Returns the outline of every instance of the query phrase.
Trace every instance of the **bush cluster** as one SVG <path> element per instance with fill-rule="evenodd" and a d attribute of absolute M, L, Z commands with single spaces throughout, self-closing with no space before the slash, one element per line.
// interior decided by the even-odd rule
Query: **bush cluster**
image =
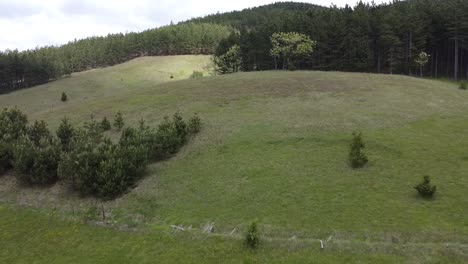
<path fill-rule="evenodd" d="M 468 88 L 468 83 L 464 81 L 462 81 L 461 83 L 460 81 L 459 88 L 459 89 L 463 90 L 467 90 Z"/>
<path fill-rule="evenodd" d="M 247 230 L 245 241 L 247 246 L 253 249 L 257 248 L 259 244 L 259 234 L 257 224 L 256 222 L 252 222 L 249 226 Z"/>
<path fill-rule="evenodd" d="M 44 121 L 36 121 L 31 125 L 28 124 L 26 115 L 16 109 L 4 109 L 0 115 L 0 173 L 13 168 L 16 176 L 19 181 L 26 184 L 36 184 L 40 185 L 54 183 L 57 179 L 57 167 L 60 154 L 59 146 L 51 134 Z"/>
<path fill-rule="evenodd" d="M 52 184 L 59 180 L 63 180 L 67 182 L 77 191 L 85 195 L 91 195 L 105 199 L 112 199 L 123 193 L 133 186 L 143 175 L 148 162 L 166 158 L 175 153 L 187 142 L 189 138 L 200 131 L 201 122 L 198 116 L 193 116 L 187 124 L 179 113 L 174 114 L 173 118 L 165 117 L 162 123 L 155 129 L 145 125 L 142 119 L 138 128 L 128 127 L 122 129 L 120 139 L 114 142 L 102 134 L 111 124 L 105 119 L 99 123 L 93 117 L 81 127 L 76 128 L 64 117 L 56 132 L 56 138 L 50 131 L 44 121 L 36 121 L 29 126 L 26 115 L 16 109 L 4 110 L 0 115 L 0 172 L 13 168 L 15 175 L 20 182 L 31 185 L 39 185 Z M 119 123 L 123 125 L 123 116 L 118 112 Z"/>
<path fill-rule="evenodd" d="M 193 71 L 192 76 L 191 74 L 191 78 L 200 78 L 204 77 L 204 76 L 203 72 L 199 71 Z"/>
<path fill-rule="evenodd" d="M 436 186 L 431 184 L 431 181 L 429 176 L 424 176 L 424 178 L 422 182 L 416 186 L 414 187 L 422 197 L 429 198 L 433 197 L 433 196 L 435 193 L 437 188 Z"/>
<path fill-rule="evenodd" d="M 68 96 L 67 95 L 65 92 L 62 92 L 61 99 L 62 102 L 66 102 L 68 100 Z"/>
<path fill-rule="evenodd" d="M 60 158 L 60 148 L 54 139 L 42 139 L 38 142 L 35 142 L 31 137 L 25 136 L 20 138 L 14 147 L 13 151 L 14 155 L 14 163 L 13 165 L 16 178 L 23 184 L 36 185 L 42 185 L 53 184 L 58 180 L 57 169 Z"/>

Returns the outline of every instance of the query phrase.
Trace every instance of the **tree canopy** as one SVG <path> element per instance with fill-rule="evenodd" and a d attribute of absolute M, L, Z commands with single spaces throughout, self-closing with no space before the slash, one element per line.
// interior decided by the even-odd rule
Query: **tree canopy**
<path fill-rule="evenodd" d="M 277 33 L 274 33 L 271 37 L 272 48 L 269 53 L 275 58 L 275 67 L 277 70 L 277 60 L 283 58 L 283 64 L 282 68 L 285 69 L 290 66 L 290 60 L 297 58 L 302 58 L 306 57 L 312 53 L 317 42 L 311 40 L 308 36 L 294 32 L 289 32 L 287 33 L 281 32 Z"/>

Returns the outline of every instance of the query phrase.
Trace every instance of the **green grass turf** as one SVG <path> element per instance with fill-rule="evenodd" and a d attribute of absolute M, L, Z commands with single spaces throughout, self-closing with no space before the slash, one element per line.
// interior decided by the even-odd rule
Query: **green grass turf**
<path fill-rule="evenodd" d="M 422 263 L 441 262 L 452 263 L 468 261 L 468 147 L 468 93 L 457 89 L 457 85 L 453 83 L 398 76 L 352 73 L 324 72 L 269 72 L 245 73 L 185 80 L 193 70 L 199 70 L 210 61 L 208 57 L 186 57 L 143 58 L 126 64 L 79 74 L 47 85 L 0 96 L 1 106 L 17 106 L 29 114 L 32 119 L 46 119 L 53 129 L 64 115 L 69 116 L 76 123 L 86 120 L 90 114 L 112 117 L 116 111 L 122 111 L 128 124 L 136 124 L 140 118 L 145 118 L 149 124 L 156 125 L 165 115 L 180 111 L 187 116 L 195 112 L 204 120 L 204 130 L 174 158 L 150 167 L 146 176 L 133 191 L 117 200 L 102 204 L 117 226 L 125 225 L 140 230 L 135 234 L 82 226 L 77 237 L 91 246 L 112 237 L 107 253 L 114 252 L 119 242 L 135 240 L 135 244 L 143 243 L 134 253 L 142 257 L 161 255 L 168 261 L 186 252 L 194 260 L 202 260 L 211 254 L 207 261 L 218 262 L 224 257 L 238 263 L 246 259 L 261 262 L 306 262 L 311 259 L 340 263 L 349 256 L 349 262 L 397 262 Z M 44 189 L 18 187 L 10 177 L 4 176 L 0 186 L 1 202 L 15 206 L 24 205 L 50 212 L 54 207 L 66 219 L 76 219 L 75 208 L 82 214 L 98 202 L 70 195 L 57 186 Z M 365 169 L 351 170 L 347 164 L 347 152 L 351 134 L 355 130 L 362 130 L 370 163 Z M 257 255 L 244 252 L 239 237 L 252 218 L 258 220 L 264 236 L 272 239 Z M 171 223 L 198 229 L 212 221 L 220 238 L 203 235 L 167 235 L 164 231 Z M 439 189 L 433 202 L 419 198 L 413 188 L 426 175 L 430 175 Z M 22 220 L 13 221 L 15 209 L 3 209 L 8 219 L 18 226 L 9 228 L 21 233 Z M 156 72 L 167 68 L 172 72 L 180 72 L 179 67 L 184 69 L 177 82 Z M 326 253 L 315 251 L 317 240 L 331 237 Z M 59 102 L 62 89 L 69 94 L 70 102 Z M 143 242 L 153 236 L 162 237 L 160 241 Z M 13 238 L 8 242 L 14 246 L 21 240 Z M 380 256 L 363 257 L 370 251 Z M 290 241 L 291 236 L 297 238 L 299 246 Z M 116 256 L 132 254 L 127 252 L 115 252 Z M 158 248 L 153 254 L 145 247 Z M 130 85 L 120 86 L 121 78 Z M 74 236 L 63 237 L 73 243 Z M 38 237 L 45 235 L 39 227 Z M 31 214 L 18 209 L 19 214 Z M 51 250 L 50 257 L 59 253 Z M 39 238 L 30 245 L 38 245 Z M 168 250 L 167 255 L 158 249 Z"/>
<path fill-rule="evenodd" d="M 169 230 L 162 230 L 157 233 L 121 232 L 105 228 L 85 225 L 79 223 L 60 220 L 55 217 L 27 210 L 0 207 L 0 223 L 2 227 L 0 231 L 1 246 L 0 259 L 1 263 L 283 263 L 287 262 L 296 263 L 310 263 L 311 261 L 319 263 L 391 263 L 402 260 L 403 257 L 369 252 L 346 252 L 320 251 L 318 242 L 310 243 L 297 241 L 273 242 L 262 241 L 262 246 L 254 251 L 247 249 L 239 238 L 227 238 L 197 234 L 174 233 Z"/>

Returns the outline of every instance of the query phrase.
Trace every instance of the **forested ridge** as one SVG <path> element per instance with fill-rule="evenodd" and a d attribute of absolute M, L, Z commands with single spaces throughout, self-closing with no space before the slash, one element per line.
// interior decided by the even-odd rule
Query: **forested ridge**
<path fill-rule="evenodd" d="M 299 68 L 305 69 L 389 73 L 415 75 L 420 73 L 414 59 L 422 52 L 430 54 L 430 61 L 423 69 L 425 75 L 435 77 L 468 78 L 468 0 L 409 0 L 377 5 L 360 2 L 353 7 L 347 6 L 341 8 L 334 6 L 327 8 L 301 3 L 278 3 L 268 6 L 251 9 L 240 12 L 234 12 L 209 16 L 196 20 L 200 22 L 216 23 L 235 27 L 239 33 L 222 42 L 217 51 L 218 55 L 224 53 L 232 44 L 240 45 L 243 70 L 265 70 L 275 68 L 270 52 L 271 46 L 270 37 L 276 32 L 296 32 L 308 35 L 318 43 L 312 55 L 303 58 L 297 62 Z"/>
<path fill-rule="evenodd" d="M 275 64 L 270 52 L 272 46 L 270 37 L 276 32 L 297 32 L 308 36 L 317 43 L 313 53 L 295 60 L 296 67 L 300 69 L 370 72 L 417 75 L 420 67 L 414 62 L 419 53 L 424 52 L 430 55 L 429 61 L 422 69 L 425 76 L 464 79 L 468 78 L 468 7 L 467 0 L 409 0 L 377 5 L 359 2 L 354 7 L 348 6 L 341 8 L 335 6 L 325 7 L 303 3 L 286 2 L 221 14 L 216 14 L 138 33 L 114 34 L 103 37 L 93 37 L 82 40 L 76 40 L 59 47 L 46 47 L 22 52 L 8 51 L 0 53 L 0 93 L 44 83 L 70 73 L 93 68 L 118 64 L 139 56 L 190 54 L 211 54 L 222 55 L 235 45 L 240 47 L 240 69 L 244 71 L 275 69 Z"/>
<path fill-rule="evenodd" d="M 52 46 L 19 52 L 17 50 L 0 52 L 0 93 L 41 84 L 75 72 L 118 64 L 140 56 L 175 55 L 198 54 L 212 54 L 220 41 L 230 34 L 231 29 L 225 26 L 207 23 L 187 23 L 176 25 L 171 25 L 138 33 L 116 34 L 110 34 L 104 37 L 92 37 L 80 40 L 76 40 L 62 46 L 56 47 Z"/>

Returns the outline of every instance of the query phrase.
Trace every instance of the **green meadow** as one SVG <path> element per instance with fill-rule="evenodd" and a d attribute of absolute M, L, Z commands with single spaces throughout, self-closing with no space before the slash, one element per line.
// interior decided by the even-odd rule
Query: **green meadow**
<path fill-rule="evenodd" d="M 142 117 L 148 125 L 156 126 L 164 117 L 178 111 L 187 117 L 197 112 L 203 122 L 203 130 L 172 159 L 151 165 L 136 187 L 116 200 L 104 202 L 72 193 L 60 183 L 46 188 L 25 187 L 18 184 L 11 172 L 0 177 L 0 263 L 335 263 L 468 263 L 468 91 L 459 90 L 455 83 L 393 75 L 356 73 L 301 71 L 272 71 L 213 76 L 209 74 L 210 56 L 142 57 L 116 66 L 79 73 L 48 84 L 0 96 L 1 107 L 16 107 L 28 114 L 30 120 L 45 120 L 54 131 L 65 115 L 76 125 L 88 120 L 90 115 L 112 119 L 116 111 L 121 111 L 127 124 L 136 126 Z M 352 131 L 362 131 L 370 164 L 361 169 L 351 169 L 347 162 Z M 248 224 L 254 220 L 258 222 L 261 235 L 260 248 L 255 251 L 246 248 L 242 241 Z M 433 200 L 421 199 L 413 188 L 428 174 L 438 189 Z M 189 78 L 193 71 L 205 72 L 204 78 Z M 214 225 L 214 233 L 202 232 L 207 225 Z M 67 92 L 69 101 L 60 102 L 61 92 Z M 325 248 L 320 250 L 320 240 L 324 240 Z"/>

